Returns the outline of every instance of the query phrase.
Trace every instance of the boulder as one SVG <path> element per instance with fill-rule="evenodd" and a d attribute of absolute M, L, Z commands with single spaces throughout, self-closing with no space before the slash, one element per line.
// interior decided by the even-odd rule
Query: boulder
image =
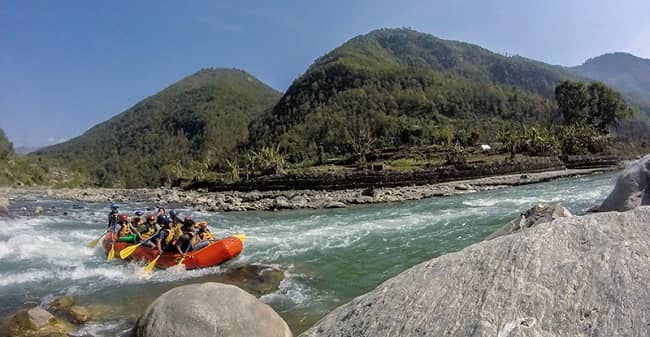
<path fill-rule="evenodd" d="M 650 176 L 650 154 L 644 157 L 631 163 L 621 174 L 618 178 L 614 189 L 602 203 L 600 206 L 590 210 L 597 211 L 603 212 L 612 211 L 626 211 L 634 208 L 640 205 L 650 205 L 650 188 L 647 189 Z"/>
<path fill-rule="evenodd" d="M 292 204 L 291 203 L 286 197 L 282 196 L 278 196 L 273 200 L 272 204 L 272 208 L 278 210 L 285 209 L 289 209 L 293 208 Z"/>
<path fill-rule="evenodd" d="M 90 318 L 90 314 L 88 310 L 84 307 L 80 306 L 73 306 L 66 310 L 67 315 L 72 323 L 81 324 L 86 323 Z"/>
<path fill-rule="evenodd" d="M 650 319 L 648 315 L 648 304 L 650 300 L 650 244 L 650 230 L 650 207 L 639 207 L 632 211 L 622 213 L 614 212 L 589 214 L 585 216 L 561 218 L 520 232 L 472 245 L 459 252 L 447 254 L 420 264 L 388 280 L 372 291 L 334 310 L 301 336 L 306 337 L 347 336 L 381 336 L 420 337 L 424 336 L 471 337 L 630 336 L 650 336 Z"/>
<path fill-rule="evenodd" d="M 165 293 L 155 300 L 138 320 L 133 331 L 133 336 L 138 337 L 234 337 L 247 337 L 251 336 L 270 337 L 291 337 L 292 334 L 287 325 L 272 308 L 258 300 L 253 296 L 234 286 L 211 282 L 209 283 L 187 285 L 175 288 Z"/>
<path fill-rule="evenodd" d="M 9 200 L 8 195 L 7 195 L 4 193 L 0 193 L 0 217 L 5 217 L 9 215 Z"/>
<path fill-rule="evenodd" d="M 309 201 L 304 195 L 300 194 L 296 195 L 291 198 L 290 202 L 294 209 L 295 208 L 305 208 L 309 205 Z"/>
<path fill-rule="evenodd" d="M 64 322 L 59 320 L 47 311 L 39 307 L 34 307 L 34 308 L 22 310 L 13 315 L 9 320 L 8 329 L 11 336 L 22 337 L 66 337 L 72 331 L 72 327 Z"/>
<path fill-rule="evenodd" d="M 513 220 L 486 238 L 488 240 L 501 236 L 515 233 L 528 228 L 560 218 L 573 216 L 569 210 L 559 205 L 546 205 L 539 203 L 534 206 L 525 212 L 521 214 L 519 218 Z"/>

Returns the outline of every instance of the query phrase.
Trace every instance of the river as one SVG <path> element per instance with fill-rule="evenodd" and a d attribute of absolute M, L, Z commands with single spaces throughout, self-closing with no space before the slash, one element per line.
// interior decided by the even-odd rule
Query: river
<path fill-rule="evenodd" d="M 604 198 L 613 187 L 615 174 L 611 173 L 497 190 L 400 203 L 353 207 L 347 209 L 208 214 L 179 210 L 184 214 L 192 214 L 194 219 L 209 219 L 213 233 L 220 235 L 247 233 L 243 254 L 224 266 L 187 272 L 179 269 L 156 271 L 149 277 L 142 273 L 142 265 L 117 261 L 107 262 L 101 248 L 89 249 L 84 246 L 104 231 L 108 205 L 44 199 L 28 200 L 19 197 L 12 201 L 12 209 L 40 206 L 47 210 L 58 210 L 41 216 L 20 216 L 0 221 L 0 317 L 6 316 L 26 305 L 44 303 L 56 296 L 68 294 L 75 296 L 80 304 L 89 306 L 102 313 L 102 321 L 88 325 L 75 333 L 81 336 L 118 336 L 126 333 L 139 313 L 161 293 L 177 285 L 201 281 L 234 266 L 249 264 L 272 265 L 284 271 L 287 276 L 278 290 L 261 298 L 285 318 L 296 335 L 334 308 L 372 289 L 385 280 L 421 262 L 446 253 L 459 250 L 480 240 L 537 202 L 560 203 L 578 215 Z M 131 212 L 151 205 L 131 204 L 122 206 L 121 210 Z"/>

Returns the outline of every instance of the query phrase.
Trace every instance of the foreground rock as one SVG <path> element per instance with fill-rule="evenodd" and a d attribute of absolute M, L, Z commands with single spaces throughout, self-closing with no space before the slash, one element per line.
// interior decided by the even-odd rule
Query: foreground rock
<path fill-rule="evenodd" d="M 29 309 L 21 310 L 9 319 L 8 330 L 11 336 L 24 337 L 66 337 L 71 330 L 72 332 L 72 326 L 58 319 L 47 311 L 38 307 Z"/>
<path fill-rule="evenodd" d="M 287 325 L 277 313 L 267 305 L 259 301 L 253 296 L 236 287 L 217 283 L 205 283 L 182 286 L 175 288 L 163 294 L 151 304 L 143 315 L 139 318 L 133 331 L 133 336 L 140 337 L 215 337 L 246 337 L 250 336 L 269 337 L 291 337 L 292 334 Z"/>
<path fill-rule="evenodd" d="M 521 214 L 520 218 L 513 220 L 486 238 L 486 240 L 490 240 L 494 238 L 518 232 L 525 229 L 544 223 L 550 222 L 556 219 L 573 216 L 569 210 L 559 205 L 545 205 L 540 203 L 532 207 L 532 208 Z"/>
<path fill-rule="evenodd" d="M 622 172 L 617 181 L 614 189 L 610 194 L 603 202 L 600 206 L 592 211 L 608 212 L 606 211 L 626 211 L 634 208 L 640 205 L 650 205 L 650 189 L 648 185 L 650 181 L 650 155 L 648 155 L 632 163 Z"/>
<path fill-rule="evenodd" d="M 9 215 L 9 192 L 3 189 L 0 189 L 0 217 L 5 217 Z"/>
<path fill-rule="evenodd" d="M 650 336 L 650 262 L 650 207 L 641 207 L 625 213 L 600 213 L 579 217 L 562 218 L 518 233 L 479 243 L 456 253 L 448 254 L 418 265 L 387 281 L 374 290 L 335 310 L 301 336 L 307 337 L 342 336 L 396 336 L 505 337 L 596 336 Z"/>

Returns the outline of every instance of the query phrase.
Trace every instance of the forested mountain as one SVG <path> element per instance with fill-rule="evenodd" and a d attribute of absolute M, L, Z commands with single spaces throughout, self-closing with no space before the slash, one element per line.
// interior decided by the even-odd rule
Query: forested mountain
<path fill-rule="evenodd" d="M 33 155 L 54 159 L 74 170 L 86 173 L 92 180 L 103 186 L 154 186 L 166 183 L 173 172 L 196 166 L 201 166 L 206 170 L 218 169 L 224 160 L 235 153 L 240 142 L 248 140 L 248 126 L 260 113 L 274 105 L 280 97 L 280 93 L 266 85 L 244 71 L 233 69 L 204 69 L 143 100 L 124 112 L 90 129 L 80 136 L 69 141 L 39 150 Z"/>
<path fill-rule="evenodd" d="M 634 103 L 638 105 L 645 111 L 650 113 L 650 60 L 637 57 L 627 53 L 610 53 L 590 59 L 580 66 L 569 68 L 572 71 L 586 77 L 604 82 L 620 91 Z"/>
<path fill-rule="evenodd" d="M 371 145 L 379 147 L 386 146 L 435 143 L 450 136 L 446 125 L 462 125 L 451 129 L 468 133 L 487 134 L 488 123 L 467 123 L 463 122 L 490 119 L 516 121 L 548 121 L 555 118 L 554 89 L 560 81 L 577 77 L 564 69 L 520 57 L 506 57 L 472 44 L 444 40 L 408 29 L 381 29 L 352 39 L 314 62 L 302 76 L 295 80 L 277 105 L 251 126 L 251 142 L 279 143 L 296 160 L 314 156 L 319 147 L 327 153 L 348 153 L 359 147 Z"/>

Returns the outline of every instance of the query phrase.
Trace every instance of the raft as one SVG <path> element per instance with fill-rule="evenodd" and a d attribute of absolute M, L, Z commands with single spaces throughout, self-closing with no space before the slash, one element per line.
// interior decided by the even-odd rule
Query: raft
<path fill-rule="evenodd" d="M 214 241 L 207 246 L 201 249 L 187 253 L 183 263 L 187 270 L 211 267 L 221 264 L 235 257 L 240 254 L 243 248 L 243 242 L 238 238 L 233 236 Z M 159 252 L 156 248 L 152 248 L 140 246 L 126 259 L 149 262 L 158 256 Z M 177 265 L 181 258 L 181 254 L 168 252 L 164 252 L 156 263 L 156 268 L 165 269 Z M 113 234 L 108 232 L 103 241 L 103 247 L 107 255 L 113 245 Z M 134 244 L 125 242 L 115 241 L 114 246 L 116 258 L 121 250 Z"/>

